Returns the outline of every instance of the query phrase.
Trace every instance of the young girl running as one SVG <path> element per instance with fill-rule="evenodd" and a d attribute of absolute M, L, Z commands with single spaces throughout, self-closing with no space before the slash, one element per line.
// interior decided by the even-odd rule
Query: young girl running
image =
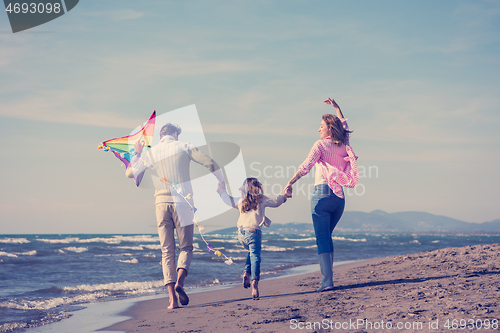
<path fill-rule="evenodd" d="M 240 199 L 229 196 L 223 184 L 219 184 L 217 191 L 225 203 L 230 206 L 239 210 L 240 214 L 237 224 L 238 230 L 238 239 L 248 252 L 243 278 L 243 284 L 244 288 L 250 288 L 250 277 L 252 281 L 252 296 L 254 300 L 258 300 L 259 296 L 258 283 L 260 278 L 261 248 L 262 233 L 261 229 L 262 225 L 269 227 L 271 223 L 269 219 L 265 217 L 265 207 L 278 207 L 286 201 L 291 195 L 285 192 L 273 200 L 263 195 L 262 184 L 255 178 L 247 178 L 239 189 L 241 195 Z"/>

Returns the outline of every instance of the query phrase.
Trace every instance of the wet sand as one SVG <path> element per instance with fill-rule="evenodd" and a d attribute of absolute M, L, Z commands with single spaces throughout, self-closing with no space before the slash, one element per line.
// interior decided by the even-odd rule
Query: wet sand
<path fill-rule="evenodd" d="M 133 318 L 104 329 L 108 331 L 145 332 L 295 332 L 299 331 L 318 332 L 384 332 L 392 330 L 411 332 L 440 332 L 454 329 L 476 331 L 481 324 L 483 332 L 488 325 L 490 332 L 499 330 L 500 310 L 500 244 L 492 244 L 443 249 L 401 256 L 381 258 L 338 266 L 334 268 L 334 290 L 320 293 L 314 292 L 320 281 L 320 272 L 296 276 L 260 281 L 260 300 L 252 300 L 251 291 L 240 286 L 222 290 L 191 294 L 189 306 L 167 311 L 168 297 L 137 303 L 123 314 Z"/>

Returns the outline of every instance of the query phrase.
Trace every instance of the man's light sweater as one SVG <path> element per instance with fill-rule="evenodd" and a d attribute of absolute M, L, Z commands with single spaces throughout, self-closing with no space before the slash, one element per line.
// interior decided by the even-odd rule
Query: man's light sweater
<path fill-rule="evenodd" d="M 167 135 L 162 138 L 158 144 L 143 154 L 140 158 L 134 157 L 126 172 L 127 178 L 132 178 L 139 174 L 147 168 L 151 169 L 152 178 L 155 188 L 155 203 L 159 203 L 174 202 L 178 203 L 185 202 L 184 196 L 190 195 L 187 199 L 193 206 L 193 193 L 190 178 L 190 162 L 193 161 L 204 166 L 211 171 L 220 182 L 224 182 L 224 178 L 220 169 L 216 162 L 202 152 L 192 144 L 178 141 L 173 136 Z M 174 184 L 175 190 L 170 186 Z"/>

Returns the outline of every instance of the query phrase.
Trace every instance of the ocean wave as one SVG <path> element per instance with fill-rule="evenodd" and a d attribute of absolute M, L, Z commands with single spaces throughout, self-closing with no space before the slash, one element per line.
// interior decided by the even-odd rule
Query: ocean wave
<path fill-rule="evenodd" d="M 262 251 L 277 252 L 281 252 L 298 250 L 303 249 L 310 249 L 315 248 L 317 247 L 316 243 L 311 245 L 305 246 L 284 247 L 283 247 L 271 245 L 262 245 Z M 244 252 L 248 252 L 242 247 L 238 249 L 225 249 L 224 252 L 235 253 L 233 252 L 239 253 Z"/>
<path fill-rule="evenodd" d="M 282 239 L 285 241 L 314 241 L 317 239 L 314 237 L 302 238 L 302 239 L 286 238 L 286 237 Z"/>
<path fill-rule="evenodd" d="M 57 287 L 51 288 L 52 292 L 59 290 L 65 294 L 78 294 L 71 296 L 47 298 L 16 298 L 0 303 L 0 308 L 14 309 L 19 310 L 49 310 L 60 306 L 87 303 L 99 299 L 119 295 L 132 295 L 152 293 L 156 293 L 164 284 L 162 280 L 157 281 L 135 282 L 129 282 L 127 281 L 116 283 L 89 285 L 82 285 L 66 287 Z"/>
<path fill-rule="evenodd" d="M 236 239 L 235 240 L 233 235 L 231 238 L 224 239 L 222 238 L 209 238 L 205 237 L 209 243 L 219 242 L 224 243 L 236 243 L 240 242 Z"/>
<path fill-rule="evenodd" d="M 193 249 L 193 251 L 194 253 L 205 252 L 209 250 L 205 247 L 206 248 L 201 248 L 194 246 Z"/>
<path fill-rule="evenodd" d="M 69 237 L 71 238 L 57 239 L 48 239 L 42 238 L 36 239 L 37 241 L 42 242 L 53 244 L 67 244 L 71 243 L 76 242 L 80 239 L 75 237 Z"/>
<path fill-rule="evenodd" d="M 143 249 L 143 247 L 141 246 L 118 246 L 115 248 L 119 249 L 136 250 L 142 251 Z"/>
<path fill-rule="evenodd" d="M 335 236 L 331 238 L 333 238 L 333 240 L 338 240 L 354 242 L 366 242 L 367 240 L 365 238 L 359 239 L 348 238 L 344 237 L 339 237 Z"/>
<path fill-rule="evenodd" d="M 108 291 L 123 291 L 128 294 L 130 293 L 147 292 L 151 290 L 157 288 L 165 286 L 162 280 L 155 280 L 157 281 L 135 282 L 129 282 L 127 281 L 115 283 L 102 284 L 90 285 L 79 285 L 75 286 L 63 287 L 61 289 L 66 292 L 85 292 Z"/>
<path fill-rule="evenodd" d="M 69 313 L 64 311 L 54 312 L 48 313 L 36 321 L 32 320 L 28 323 L 23 321 L 11 322 L 7 322 L 0 325 L 0 333 L 3 333 L 17 331 L 31 327 L 35 327 L 44 325 L 59 321 L 68 318 L 73 315 Z"/>
<path fill-rule="evenodd" d="M 157 236 L 147 235 L 125 236 L 117 235 L 113 235 L 115 236 L 107 237 L 82 238 L 76 237 L 68 237 L 61 239 L 38 238 L 37 241 L 54 244 L 84 243 L 103 243 L 111 245 L 115 244 L 119 244 L 123 242 L 146 242 L 144 243 L 153 242 L 158 242 Z"/>
<path fill-rule="evenodd" d="M 114 237 L 114 239 L 125 242 L 158 242 L 158 236 L 156 235 L 144 235 L 126 236 L 117 235 L 112 237 Z"/>
<path fill-rule="evenodd" d="M 8 301 L 0 303 L 0 308 L 4 308 L 22 310 L 48 310 L 64 305 L 70 305 L 80 303 L 84 303 L 92 301 L 99 298 L 107 297 L 109 294 L 101 291 L 90 294 L 86 294 L 68 297 L 60 297 L 45 299 L 38 299 L 34 300 L 26 299 L 15 299 Z"/>
<path fill-rule="evenodd" d="M 16 258 L 19 257 L 15 254 L 13 253 L 3 252 L 5 251 L 0 251 L 0 256 L 9 257 Z"/>
<path fill-rule="evenodd" d="M 233 234 L 209 234 L 205 237 L 207 237 L 207 236 L 211 238 L 215 237 L 226 238 L 231 238 L 236 237 L 234 236 L 238 233 L 237 232 L 236 230 Z"/>
<path fill-rule="evenodd" d="M 76 242 L 83 243 L 104 243 L 112 245 L 113 244 L 120 244 L 123 242 L 157 242 L 158 240 L 157 236 L 147 235 L 125 236 L 115 235 L 111 237 L 100 237 L 85 239 L 80 239 Z"/>
<path fill-rule="evenodd" d="M 413 240 L 408 243 L 411 243 L 419 244 L 421 243 L 417 240 Z"/>
<path fill-rule="evenodd" d="M 68 238 L 58 239 L 54 239 L 40 238 L 35 240 L 46 243 L 55 244 L 59 244 L 80 243 L 98 243 L 115 244 L 119 244 L 121 241 L 117 239 L 113 238 L 99 238 L 81 239 L 77 237 L 66 237 Z"/>
<path fill-rule="evenodd" d="M 79 239 L 75 242 L 80 243 L 104 243 L 110 245 L 120 244 L 121 242 L 121 240 L 114 237 L 112 238 L 108 238 L 98 237 L 96 238 L 83 239 Z"/>
<path fill-rule="evenodd" d="M 235 253 L 239 253 L 247 251 L 248 250 L 245 250 L 242 246 L 241 248 L 233 249 L 225 249 L 221 252 Z"/>
<path fill-rule="evenodd" d="M 30 241 L 25 238 L 3 238 L 5 239 L 0 239 L 0 243 L 13 244 L 23 244 L 30 243 Z"/>
<path fill-rule="evenodd" d="M 295 248 L 290 248 L 274 246 L 268 246 L 264 245 L 266 246 L 262 246 L 262 250 L 265 251 L 279 252 L 283 252 L 288 250 L 292 250 Z"/>
<path fill-rule="evenodd" d="M 232 257 L 230 258 L 234 261 L 246 261 L 247 257 Z"/>
<path fill-rule="evenodd" d="M 145 245 L 141 244 L 140 246 L 147 249 L 153 250 L 157 250 L 161 249 L 161 245 L 159 244 L 151 244 Z M 196 244 L 195 242 L 194 244 Z"/>
<path fill-rule="evenodd" d="M 4 323 L 0 325 L 0 332 L 12 332 L 12 331 L 24 329 L 28 327 L 28 324 L 25 322 L 20 321 L 22 322 L 10 322 Z"/>
<path fill-rule="evenodd" d="M 35 250 L 30 251 L 18 253 L 15 254 L 29 256 L 33 256 L 37 255 L 37 251 Z"/>
<path fill-rule="evenodd" d="M 65 247 L 67 248 L 59 249 L 58 252 L 63 253 L 63 254 L 67 252 L 71 252 L 80 253 L 88 251 L 88 248 L 84 247 Z"/>
<path fill-rule="evenodd" d="M 16 258 L 19 256 L 32 256 L 37 255 L 37 251 L 35 250 L 31 250 L 33 251 L 22 252 L 18 252 L 10 253 L 2 251 L 0 251 L 0 256 L 4 256 L 9 257 Z"/>
<path fill-rule="evenodd" d="M 131 256 L 134 254 L 128 253 L 121 253 L 119 254 L 97 254 L 93 256 L 98 257 L 112 257 L 127 256 Z"/>
<path fill-rule="evenodd" d="M 135 258 L 131 258 L 133 259 L 125 260 L 115 260 L 118 262 L 127 263 L 131 263 L 136 264 L 140 262 Z"/>

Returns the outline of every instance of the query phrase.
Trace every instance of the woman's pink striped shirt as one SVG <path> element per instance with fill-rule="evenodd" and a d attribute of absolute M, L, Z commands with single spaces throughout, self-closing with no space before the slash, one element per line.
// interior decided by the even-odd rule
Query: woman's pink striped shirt
<path fill-rule="evenodd" d="M 335 195 L 343 199 L 344 197 L 341 185 L 351 187 L 352 183 L 356 184 L 359 177 L 356 162 L 356 158 L 349 145 L 345 145 L 337 146 L 329 137 L 316 141 L 310 151 L 309 155 L 299 167 L 300 175 L 304 176 L 309 173 L 313 166 L 318 162 L 322 170 L 325 179 Z M 344 129 L 348 131 L 347 119 L 341 119 Z"/>

